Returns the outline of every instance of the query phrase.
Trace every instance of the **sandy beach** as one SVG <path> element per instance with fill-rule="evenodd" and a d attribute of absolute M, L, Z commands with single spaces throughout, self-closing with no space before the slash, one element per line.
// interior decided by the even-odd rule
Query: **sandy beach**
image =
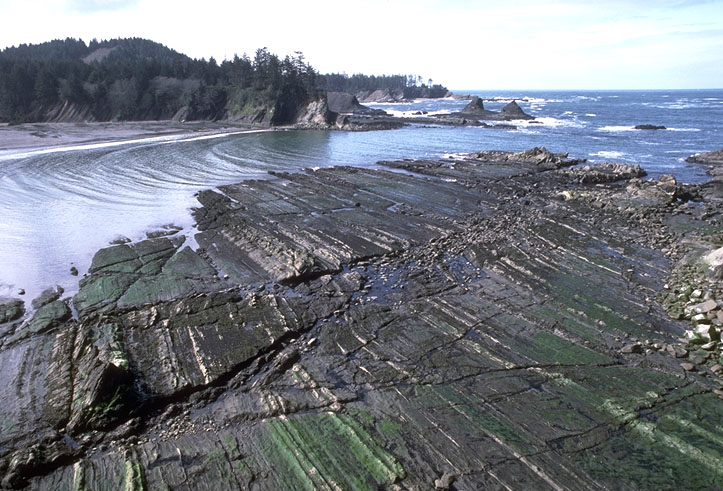
<path fill-rule="evenodd" d="M 199 136 L 251 131 L 268 131 L 264 128 L 257 128 L 225 122 L 210 122 L 206 121 L 185 123 L 166 121 L 141 121 L 137 122 L 61 123 L 29 123 L 14 125 L 0 124 L 0 152 L 8 151 L 31 150 L 43 148 L 76 146 L 102 143 L 132 141 L 144 138 L 182 136 L 187 135 Z"/>

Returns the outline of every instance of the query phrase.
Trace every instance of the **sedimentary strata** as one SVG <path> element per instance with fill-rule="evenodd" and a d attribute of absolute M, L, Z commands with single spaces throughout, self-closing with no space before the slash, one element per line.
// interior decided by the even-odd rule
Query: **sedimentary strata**
<path fill-rule="evenodd" d="M 642 170 L 633 166 L 570 167 L 581 162 L 540 148 L 520 153 L 482 152 L 444 161 L 383 162 L 387 170 L 332 168 L 273 176 L 199 193 L 197 250 L 172 235 L 101 249 L 73 300 L 48 293 L 27 318 L 19 302 L 0 301 L 0 390 L 4 414 L 0 430 L 0 473 L 3 487 L 42 489 L 528 489 L 715 488 L 723 478 L 720 350 L 722 233 L 716 186 L 681 186 L 671 178 L 642 181 Z"/>

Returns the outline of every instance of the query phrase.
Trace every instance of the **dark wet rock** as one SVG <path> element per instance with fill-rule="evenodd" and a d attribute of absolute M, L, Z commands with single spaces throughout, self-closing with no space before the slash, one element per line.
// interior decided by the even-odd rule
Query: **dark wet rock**
<path fill-rule="evenodd" d="M 723 165 L 723 149 L 714 151 L 697 154 L 686 158 L 687 162 L 704 164 Z"/>
<path fill-rule="evenodd" d="M 147 232 L 146 235 L 149 239 L 164 237 L 168 237 L 176 234 L 183 229 L 182 227 L 172 224 L 168 224 L 163 226 L 157 230 Z M 118 239 L 112 243 L 115 245 L 128 243 L 131 241 L 129 240 Z"/>
<path fill-rule="evenodd" d="M 126 244 L 131 242 L 133 241 L 129 238 L 125 236 L 119 235 L 109 243 L 112 245 L 117 245 Z"/>
<path fill-rule="evenodd" d="M 126 489 L 430 489 L 568 489 L 715 488 L 720 478 L 717 446 L 723 414 L 714 367 L 720 364 L 720 348 L 702 349 L 710 341 L 690 343 L 690 360 L 680 338 L 693 327 L 684 310 L 717 298 L 719 289 L 702 259 L 716 249 L 713 215 L 705 198 L 693 207 L 671 197 L 660 182 L 600 182 L 588 187 L 564 172 L 576 160 L 538 148 L 523 153 L 481 152 L 444 160 L 382 162 L 382 168 L 407 171 L 337 168 L 272 176 L 199 193 L 197 251 L 184 246 L 181 239 L 156 238 L 99 250 L 74 302 L 78 316 L 71 319 L 57 300 L 39 308 L 31 322 L 11 324 L 0 345 L 0 400 L 4 401 L 0 435 L 0 472 L 4 485 L 42 490 L 111 487 Z M 42 319 L 54 319 L 28 335 L 7 341 Z M 695 327 L 713 326 L 708 311 Z M 669 318 L 668 307 L 680 310 L 683 320 Z"/>
<path fill-rule="evenodd" d="M 48 303 L 37 309 L 31 320 L 17 329 L 13 335 L 7 341 L 8 344 L 33 335 L 43 333 L 51 329 L 59 326 L 72 317 L 72 312 L 65 302 L 55 300 Z"/>
<path fill-rule="evenodd" d="M 665 130 L 666 128 L 667 127 L 661 125 L 645 124 L 639 124 L 634 127 L 635 129 L 640 130 Z"/>
<path fill-rule="evenodd" d="M 25 313 L 24 301 L 18 299 L 6 297 L 0 297 L 0 324 L 18 319 Z"/>
<path fill-rule="evenodd" d="M 57 286 L 56 287 L 47 289 L 43 291 L 40 295 L 31 302 L 33 309 L 37 309 L 43 306 L 60 298 L 64 291 L 63 287 Z"/>
<path fill-rule="evenodd" d="M 484 108 L 484 104 L 482 99 L 475 96 L 471 100 L 459 113 L 455 113 L 450 116 L 446 115 L 442 115 L 439 119 L 445 119 L 451 117 L 468 117 L 477 120 L 515 120 L 517 119 L 530 120 L 535 119 L 523 111 L 515 101 L 513 101 L 504 106 L 501 111 L 497 112 L 488 110 Z"/>
<path fill-rule="evenodd" d="M 535 147 L 529 150 L 517 153 L 494 151 L 486 151 L 465 155 L 464 157 L 473 159 L 477 161 L 492 164 L 496 164 L 498 168 L 497 172 L 506 172 L 514 168 L 518 165 L 522 165 L 529 172 L 535 173 L 547 170 L 553 170 L 576 165 L 586 161 L 582 159 L 569 158 L 568 154 L 564 153 L 556 154 L 549 151 L 544 147 Z"/>
<path fill-rule="evenodd" d="M 575 169 L 565 171 L 565 174 L 584 184 L 594 184 L 609 183 L 643 177 L 647 174 L 639 165 L 635 165 L 614 163 L 599 163 L 601 164 L 589 165 Z"/>
<path fill-rule="evenodd" d="M 49 328 L 57 325 L 71 318 L 71 311 L 66 302 L 55 300 L 39 308 L 35 313 L 29 324 L 30 332 L 43 332 Z"/>
<path fill-rule="evenodd" d="M 723 202 L 723 149 L 715 151 L 702 153 L 691 156 L 686 159 L 687 162 L 701 164 L 707 168 L 707 173 L 712 176 L 712 182 L 703 189 L 708 194 L 711 201 Z"/>
<path fill-rule="evenodd" d="M 76 276 L 78 276 L 79 272 L 77 268 L 75 266 L 71 266 L 70 270 L 69 270 L 71 275 Z"/>
<path fill-rule="evenodd" d="M 190 266 L 183 261 L 184 255 L 179 255 L 167 265 L 168 260 L 175 255 L 184 238 L 178 238 L 173 241 L 164 238 L 146 240 L 130 245 L 116 245 L 97 252 L 89 269 L 90 276 L 81 280 L 79 293 L 73 299 L 74 305 L 81 315 L 96 310 L 108 310 L 114 308 L 117 301 L 124 297 L 121 305 L 132 305 L 152 302 L 194 292 L 194 266 L 201 269 L 205 263 L 201 260 Z M 155 284 L 155 288 L 147 289 L 149 283 Z M 204 270 L 198 274 L 203 275 Z"/>
<path fill-rule="evenodd" d="M 573 165 L 575 165 L 580 162 L 580 160 L 568 158 L 568 154 L 555 154 L 549 151 L 544 147 L 535 147 L 535 148 L 522 152 L 513 154 L 508 158 L 511 160 L 518 160 L 526 162 L 533 162 L 537 165 L 548 164 L 552 165 L 556 168 Z"/>
<path fill-rule="evenodd" d="M 394 117 L 364 114 L 357 113 L 349 115 L 345 114 L 339 114 L 336 118 L 334 124 L 335 128 L 347 131 L 366 131 L 389 130 L 401 128 L 407 125 L 407 118 L 394 118 Z"/>
<path fill-rule="evenodd" d="M 627 186 L 625 194 L 619 197 L 622 199 L 617 203 L 618 208 L 632 211 L 637 210 L 650 209 L 671 204 L 678 200 L 678 192 L 677 188 L 673 189 L 669 186 L 669 181 L 664 180 L 662 185 L 649 181 L 642 181 L 638 179 L 632 179 Z"/>
<path fill-rule="evenodd" d="M 473 97 L 467 105 L 462 109 L 461 113 L 466 114 L 483 114 L 489 112 L 484 108 L 484 104 L 482 99 L 478 97 Z"/>

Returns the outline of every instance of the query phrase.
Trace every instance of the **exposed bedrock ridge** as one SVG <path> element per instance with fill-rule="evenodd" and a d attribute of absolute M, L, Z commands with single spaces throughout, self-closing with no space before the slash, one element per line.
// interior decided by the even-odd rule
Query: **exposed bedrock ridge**
<path fill-rule="evenodd" d="M 197 251 L 187 248 L 180 239 L 157 238 L 100 250 L 72 303 L 79 316 L 71 320 L 63 299 L 44 304 L 31 321 L 13 318 L 0 326 L 0 377 L 4 416 L 0 432 L 0 473 L 5 487 L 173 489 L 424 488 L 453 485 L 456 490 L 494 487 L 549 489 L 712 487 L 721 480 L 720 377 L 714 373 L 721 347 L 679 340 L 695 320 L 673 320 L 658 301 L 673 270 L 684 256 L 720 246 L 721 226 L 708 202 L 715 188 L 680 186 L 670 180 L 641 181 L 634 166 L 567 169 L 578 161 L 540 149 L 520 153 L 482 152 L 452 160 L 385 162 L 388 167 L 417 174 L 350 168 L 321 169 L 232 185 L 199 194 Z M 713 328 L 721 296 L 713 281 L 709 294 Z M 702 202 L 691 208 L 684 201 L 697 196 Z"/>

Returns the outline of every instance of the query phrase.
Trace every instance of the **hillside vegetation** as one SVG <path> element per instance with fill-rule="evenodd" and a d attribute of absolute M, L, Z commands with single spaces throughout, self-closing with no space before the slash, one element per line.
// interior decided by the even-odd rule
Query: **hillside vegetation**
<path fill-rule="evenodd" d="M 152 41 L 136 38 L 89 42 L 69 38 L 35 45 L 22 45 L 0 51 L 0 121 L 11 122 L 30 121 L 77 120 L 88 121 L 190 119 L 236 119 L 269 124 L 282 123 L 293 118 L 300 105 L 318 97 L 317 73 L 305 60 L 300 52 L 282 59 L 264 48 L 258 49 L 252 59 L 245 55 L 219 64 L 213 58 L 196 60 Z"/>
<path fill-rule="evenodd" d="M 268 125 L 284 124 L 295 121 L 310 101 L 323 99 L 326 90 L 353 92 L 360 90 L 388 89 L 403 89 L 415 97 L 415 90 L 428 90 L 419 77 L 408 76 L 320 75 L 304 58 L 300 52 L 281 58 L 264 48 L 258 49 L 251 58 L 245 54 L 219 63 L 213 58 L 196 60 L 153 41 L 137 38 L 85 42 L 72 38 L 33 45 L 25 44 L 0 50 L 0 122 L 94 121 L 187 120 L 229 120 Z"/>
<path fill-rule="evenodd" d="M 331 92 L 344 92 L 359 95 L 380 90 L 389 93 L 398 93 L 400 98 L 406 99 L 425 98 L 440 98 L 448 95 L 449 90 L 441 84 L 436 84 L 430 79 L 424 84 L 423 77 L 412 75 L 385 75 L 379 76 L 360 74 L 349 75 L 336 73 L 324 75 L 322 79 L 324 89 Z"/>

